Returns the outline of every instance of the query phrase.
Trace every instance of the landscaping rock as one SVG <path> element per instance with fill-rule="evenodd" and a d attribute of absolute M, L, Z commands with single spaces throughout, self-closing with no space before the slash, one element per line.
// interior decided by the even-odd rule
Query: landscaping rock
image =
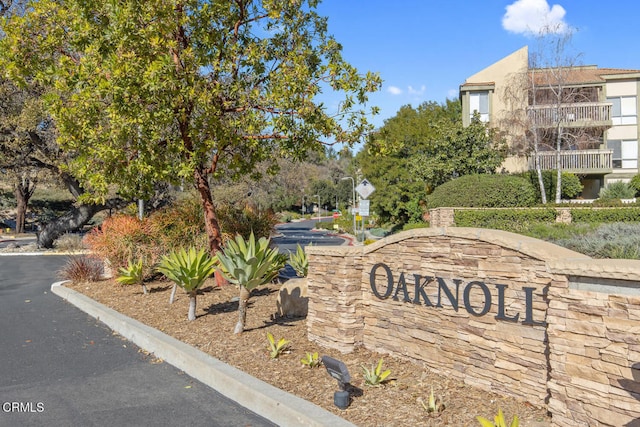
<path fill-rule="evenodd" d="M 305 317 L 308 311 L 307 280 L 306 278 L 295 278 L 287 281 L 282 285 L 279 291 L 276 303 L 277 307 L 277 315 L 284 317 Z"/>

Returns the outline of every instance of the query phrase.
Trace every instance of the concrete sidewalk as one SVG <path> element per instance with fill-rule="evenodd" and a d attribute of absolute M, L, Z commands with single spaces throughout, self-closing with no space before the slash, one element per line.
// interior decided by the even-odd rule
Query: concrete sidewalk
<path fill-rule="evenodd" d="M 91 316 L 99 320 L 116 332 L 145 350 L 160 358 L 253 412 L 281 426 L 330 426 L 335 427 L 354 425 L 328 411 L 298 397 L 288 393 L 255 378 L 155 329 L 149 327 L 135 320 L 125 316 L 71 289 L 62 286 L 64 282 L 56 282 L 51 287 L 51 291 Z"/>

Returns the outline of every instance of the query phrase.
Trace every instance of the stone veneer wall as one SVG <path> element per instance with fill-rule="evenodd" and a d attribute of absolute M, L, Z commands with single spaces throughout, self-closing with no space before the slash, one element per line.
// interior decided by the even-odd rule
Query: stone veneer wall
<path fill-rule="evenodd" d="M 432 369 L 481 388 L 524 399 L 540 406 L 547 405 L 555 425 L 621 425 L 620 420 L 640 419 L 640 387 L 636 381 L 640 375 L 640 288 L 640 261 L 595 260 L 549 243 L 502 231 L 464 228 L 415 229 L 394 235 L 366 247 L 309 247 L 309 313 L 307 318 L 309 339 L 347 353 L 360 345 L 373 350 L 423 362 Z M 424 285 L 425 293 L 434 306 L 415 304 L 414 275 L 442 277 L 454 292 L 454 278 L 460 281 L 457 312 L 443 292 L 438 308 L 438 286 L 434 281 Z M 470 314 L 463 306 L 464 287 L 475 281 L 481 281 L 491 293 L 491 312 L 481 316 Z M 394 289 L 386 300 L 375 297 L 370 284 L 370 273 L 377 263 L 384 263 L 392 273 Z M 476 283 L 467 301 L 477 314 L 484 307 L 485 297 Z M 531 318 L 536 324 L 546 320 L 546 325 L 521 323 L 527 315 L 525 288 L 533 288 Z M 496 320 L 499 296 L 497 284 L 504 285 L 504 317 L 519 321 Z M 387 274 L 380 266 L 376 271 L 374 283 L 380 293 L 385 293 Z M 398 289 L 398 283 L 406 283 L 407 297 L 402 286 Z"/>

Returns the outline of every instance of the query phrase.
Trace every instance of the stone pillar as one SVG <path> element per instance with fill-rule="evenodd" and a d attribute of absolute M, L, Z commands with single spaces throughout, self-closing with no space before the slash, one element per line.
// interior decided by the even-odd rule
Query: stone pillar
<path fill-rule="evenodd" d="M 332 247 L 326 248 L 315 246 L 310 246 L 305 249 L 309 257 L 308 289 L 309 295 L 314 295 L 309 300 L 307 320 L 308 339 L 324 346 L 336 349 L 343 353 L 351 352 L 357 346 L 361 344 L 364 325 L 361 310 L 363 293 L 361 288 L 362 264 L 362 247 Z"/>

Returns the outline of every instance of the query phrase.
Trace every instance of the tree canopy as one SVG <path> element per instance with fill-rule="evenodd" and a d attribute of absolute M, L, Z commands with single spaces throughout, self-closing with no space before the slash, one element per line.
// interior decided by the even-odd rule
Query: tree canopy
<path fill-rule="evenodd" d="M 458 176 L 469 174 L 495 172 L 506 155 L 504 143 L 495 132 L 476 119 L 471 126 L 463 128 L 461 117 L 461 106 L 458 100 L 448 100 L 444 103 L 426 102 L 415 108 L 408 106 L 402 107 L 395 116 L 385 121 L 384 126 L 372 136 L 356 159 L 363 175 L 377 188 L 372 197 L 373 209 L 379 214 L 382 220 L 402 223 L 422 221 L 424 197 L 437 186 Z"/>
<path fill-rule="evenodd" d="M 191 180 L 200 194 L 205 213 L 205 223 L 213 253 L 220 247 L 220 234 L 209 178 L 238 177 L 253 172 L 256 163 L 284 158 L 298 159 L 324 143 L 353 144 L 372 128 L 367 122 L 368 112 L 359 106 L 366 103 L 368 93 L 379 88 L 381 79 L 373 73 L 362 75 L 341 57 L 341 45 L 327 33 L 327 20 L 316 13 L 317 0 L 219 1 L 178 0 L 71 1 L 40 0 L 30 3 L 27 13 L 4 21 L 1 29 L 7 34 L 0 44 L 0 64 L 15 82 L 33 79 L 47 89 L 46 102 L 58 129 L 58 144 L 69 154 L 69 171 L 83 183 L 97 203 L 115 191 L 123 197 L 145 197 L 152 193 L 153 185 L 159 181 Z M 317 98 L 326 91 L 345 94 L 336 111 L 331 111 Z"/>

